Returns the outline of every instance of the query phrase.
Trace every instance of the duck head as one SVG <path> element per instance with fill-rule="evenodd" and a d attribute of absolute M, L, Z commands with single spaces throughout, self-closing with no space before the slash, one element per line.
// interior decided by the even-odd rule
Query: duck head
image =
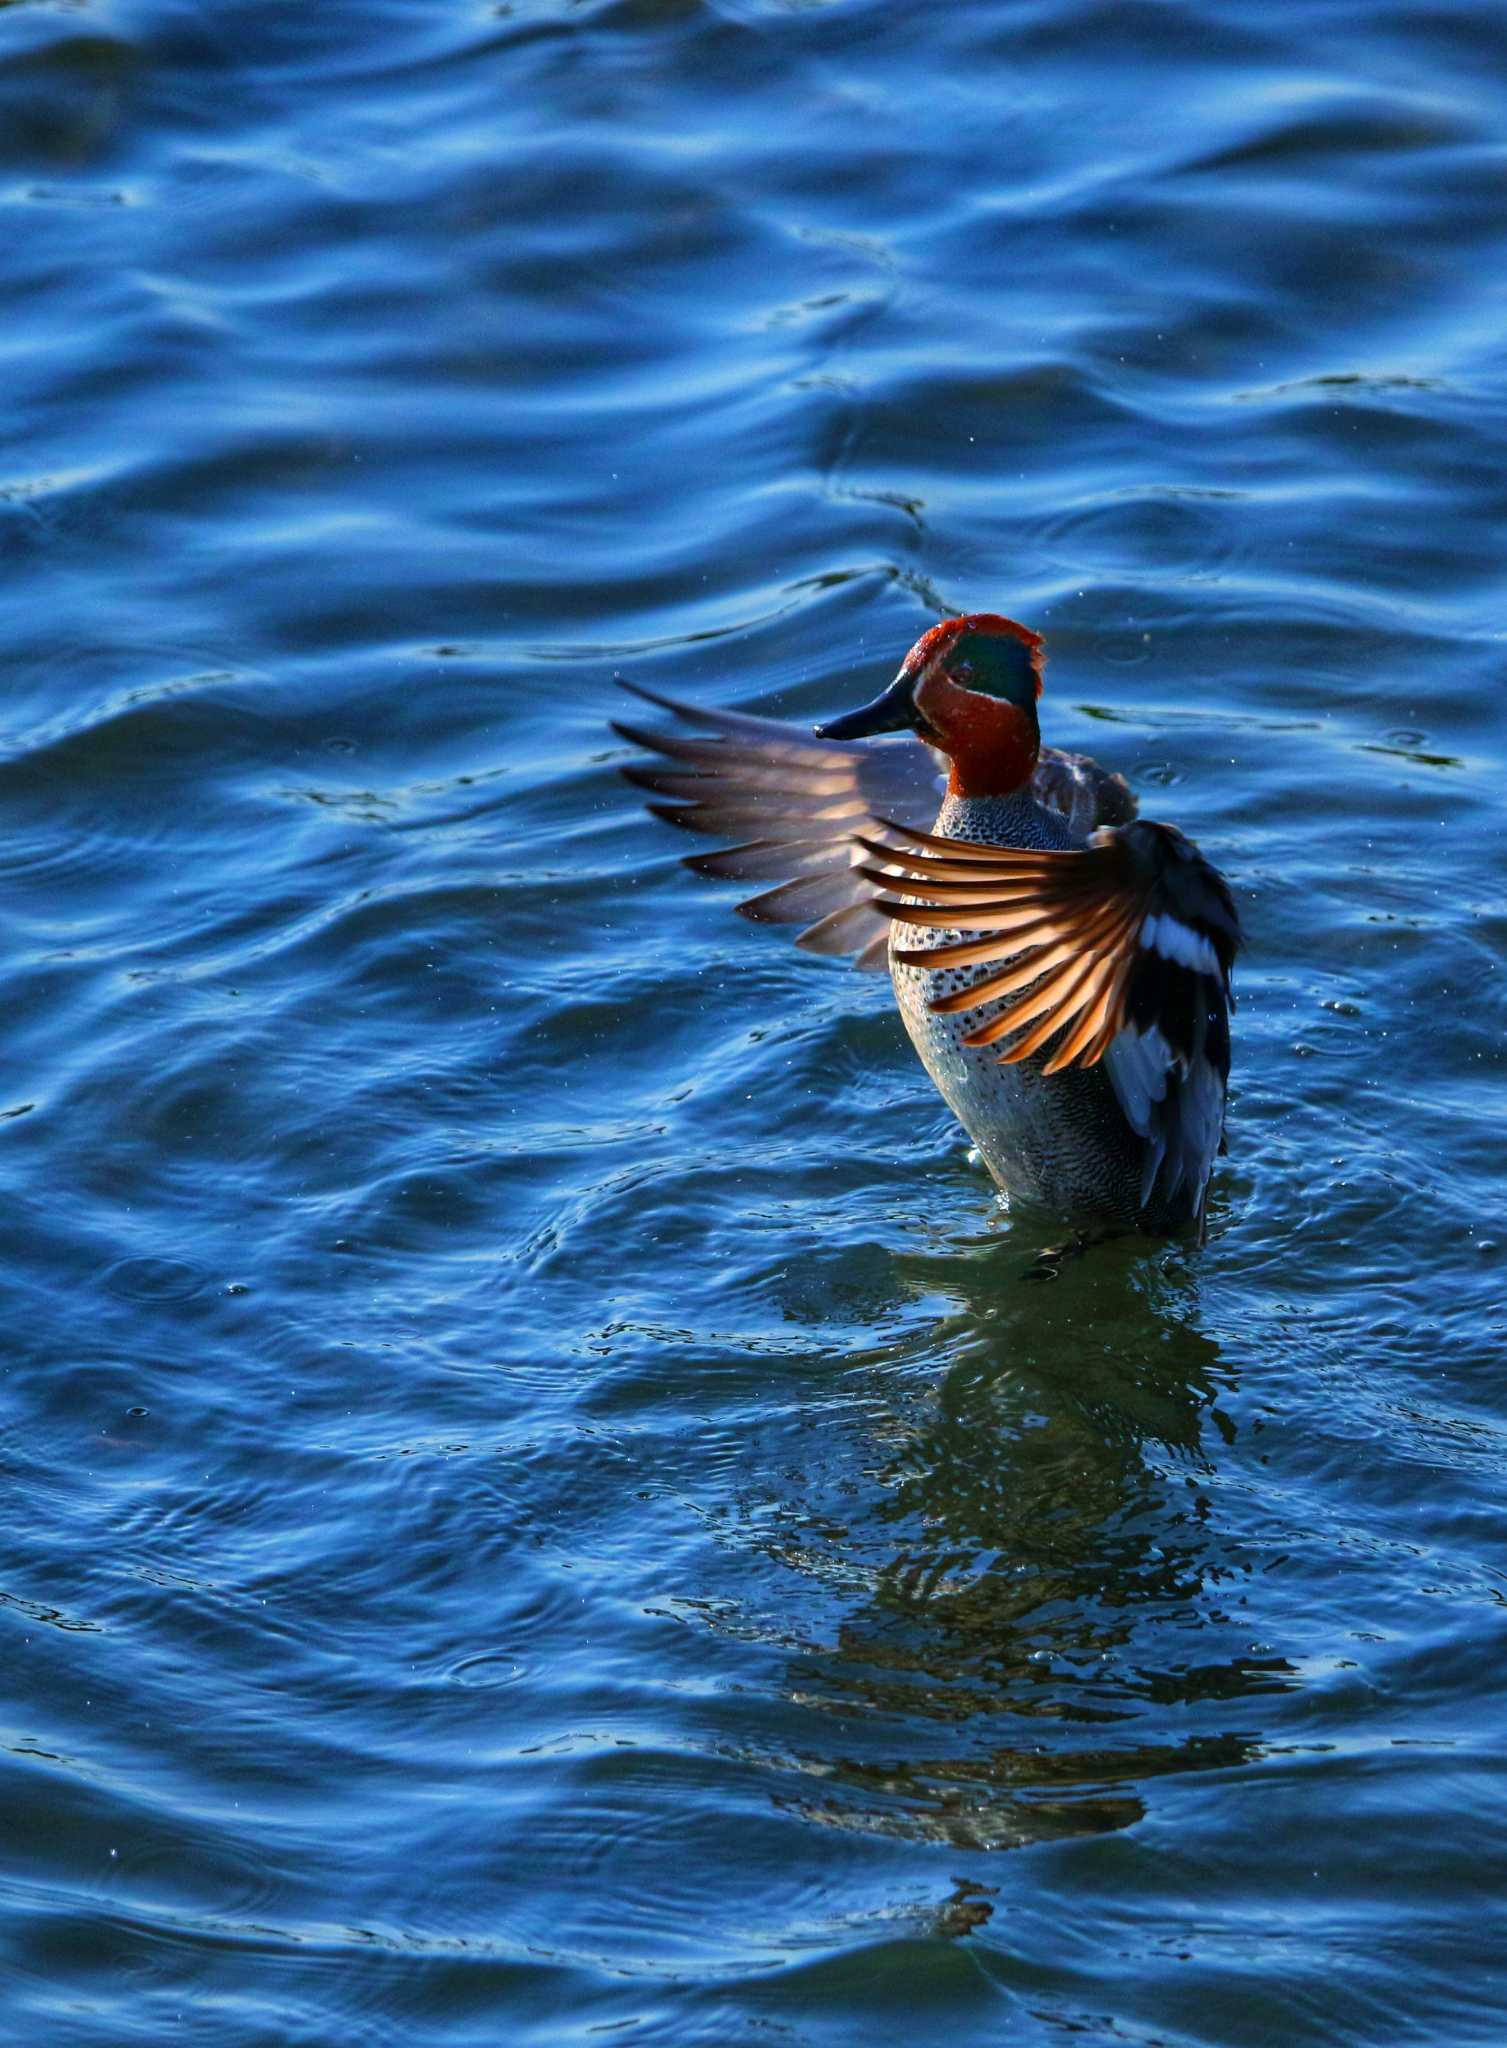
<path fill-rule="evenodd" d="M 1040 746 L 1036 701 L 1041 692 L 1042 639 L 1036 632 L 998 614 L 977 613 L 946 620 L 925 633 L 908 653 L 893 683 L 868 706 L 815 727 L 817 737 L 842 741 L 909 729 L 951 759 L 950 793 L 963 796 L 1008 794 L 1028 782 L 1034 770 Z"/>

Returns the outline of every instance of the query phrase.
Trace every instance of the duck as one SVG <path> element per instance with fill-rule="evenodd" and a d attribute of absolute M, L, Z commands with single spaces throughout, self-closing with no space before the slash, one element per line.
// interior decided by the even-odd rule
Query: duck
<path fill-rule="evenodd" d="M 686 831 L 734 842 L 683 863 L 705 879 L 773 883 L 735 906 L 753 923 L 791 929 L 798 948 L 889 974 L 902 1021 L 921 1062 L 1007 1202 L 1061 1219 L 1167 1236 L 1192 1228 L 1205 1239 L 1213 1162 L 1225 1148 L 1233 966 L 1244 937 L 1226 879 L 1176 827 L 1142 818 L 1126 780 L 1088 757 L 1042 745 L 1039 723 L 1045 649 L 1041 634 L 1000 613 L 976 612 L 945 619 L 923 632 L 879 696 L 810 730 L 772 718 L 695 706 L 617 676 L 619 685 L 675 722 L 667 728 L 614 719 L 614 731 L 640 754 L 621 770 L 658 818 Z"/>

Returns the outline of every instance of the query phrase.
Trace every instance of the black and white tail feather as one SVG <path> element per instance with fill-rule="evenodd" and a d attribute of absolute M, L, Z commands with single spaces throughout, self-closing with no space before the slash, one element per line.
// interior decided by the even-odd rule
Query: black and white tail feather
<path fill-rule="evenodd" d="M 1230 1014 L 1233 1007 L 1232 968 L 1242 941 L 1237 913 L 1225 881 L 1182 833 L 1147 822 L 1131 830 L 1157 835 L 1163 853 L 1153 888 L 1156 903 L 1146 911 L 1137 936 L 1137 960 L 1125 987 L 1125 1021 L 1105 1054 L 1106 1070 L 1128 1122 L 1147 1143 L 1140 1202 L 1144 1207 L 1157 1187 L 1169 1203 L 1185 1187 L 1202 1230 L 1210 1173 L 1224 1142 L 1225 1106 L 1230 1063 Z"/>

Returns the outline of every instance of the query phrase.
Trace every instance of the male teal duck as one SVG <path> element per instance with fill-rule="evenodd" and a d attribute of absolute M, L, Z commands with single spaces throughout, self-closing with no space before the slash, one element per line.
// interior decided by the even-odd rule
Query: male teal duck
<path fill-rule="evenodd" d="M 890 972 L 904 1024 L 926 1069 L 1007 1196 L 1055 1214 L 1166 1233 L 1205 1222 L 1210 1171 L 1223 1142 L 1230 1049 L 1231 969 L 1242 938 L 1230 891 L 1219 873 L 1175 827 L 1139 819 L 1127 783 L 1088 758 L 1041 747 L 1038 716 L 1042 638 L 1000 614 L 977 613 L 942 621 L 916 641 L 890 687 L 865 707 L 806 732 L 781 721 L 697 708 L 625 682 L 626 688 L 680 720 L 680 730 L 614 729 L 662 761 L 624 769 L 629 781 L 662 799 L 649 809 L 685 829 L 739 841 L 685 862 L 701 875 L 778 883 L 737 906 L 753 921 L 797 926 L 796 944 Z"/>

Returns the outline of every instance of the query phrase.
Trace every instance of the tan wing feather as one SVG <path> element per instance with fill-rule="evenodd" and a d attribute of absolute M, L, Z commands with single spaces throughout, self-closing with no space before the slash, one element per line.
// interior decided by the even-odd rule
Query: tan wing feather
<path fill-rule="evenodd" d="M 1055 1073 L 1076 1063 L 1086 1066 L 1096 1064 L 1108 1042 L 1105 1036 L 1105 1024 L 1115 1000 L 1117 987 L 1122 989 L 1129 963 L 1108 956 L 1101 964 L 1091 988 L 1085 991 L 1078 1021 L 1044 1067 L 1045 1073 Z"/>
<path fill-rule="evenodd" d="M 901 965 L 929 967 L 984 964 L 1014 957 L 1021 949 L 1021 945 L 996 936 L 930 948 L 896 950 L 894 957 Z M 1028 944 L 1046 944 L 1059 926 L 1054 914 L 1047 912 L 1015 933 L 1014 940 Z M 1025 933 L 1042 933 L 1039 939 L 1025 938 Z"/>
<path fill-rule="evenodd" d="M 1113 839 L 1081 850 L 1047 852 L 970 844 L 966 849 L 913 828 L 892 827 L 904 850 L 883 852 L 884 865 L 906 869 L 901 879 L 867 869 L 889 891 L 876 906 L 892 917 L 919 926 L 987 935 L 896 955 L 908 964 L 931 967 L 996 966 L 970 987 L 937 998 L 931 1007 L 939 1013 L 956 1014 L 1001 1001 L 1007 1007 L 964 1037 L 968 1045 L 985 1046 L 1015 1039 L 999 1058 L 1009 1065 L 1030 1057 L 1058 1037 L 1046 1071 L 1100 1060 L 1122 1022 L 1124 991 L 1146 905 L 1145 884 L 1122 848 Z M 945 849 L 937 856 L 915 850 L 921 845 Z"/>
<path fill-rule="evenodd" d="M 1093 949 L 1086 952 L 1082 943 L 1071 943 L 1064 949 L 1068 958 L 1046 981 L 999 1017 L 967 1036 L 966 1043 L 983 1045 L 995 1042 L 1040 1016 L 1055 1012 L 1052 1031 L 1078 1014 L 1080 992 L 1105 955 L 1091 942 Z M 1110 951 L 1124 938 L 1125 925 L 1117 925 L 1103 940 L 1105 951 Z"/>
<path fill-rule="evenodd" d="M 1039 896 L 1039 889 L 1031 881 L 1014 885 L 998 881 L 975 870 L 970 878 L 962 879 L 927 877 L 920 892 L 940 903 L 956 902 L 967 903 L 1029 901 Z M 884 891 L 910 887 L 908 877 L 868 864 L 861 864 L 856 871 Z"/>
<path fill-rule="evenodd" d="M 1025 1038 L 1000 1056 L 1003 1064 L 1018 1063 L 1037 1051 L 1077 1014 L 1083 1001 L 1087 999 L 1087 985 L 1098 970 L 1098 960 L 1092 958 L 1080 963 L 1076 972 L 1063 971 L 1061 988 L 1054 992 L 1053 1000 L 1049 1003 L 1040 994 L 1021 1007 L 1039 1013 L 1039 1020 Z M 1030 1015 L 1011 1020 L 1017 1024 L 1031 1021 Z"/>
<path fill-rule="evenodd" d="M 1022 951 L 1029 953 L 1024 964 L 997 976 L 989 976 L 967 988 L 935 1000 L 930 1007 L 938 1014 L 949 1014 L 973 1008 L 1026 988 L 1043 972 L 1067 958 L 1081 956 L 1086 949 L 1095 949 L 1098 943 L 1097 934 L 1073 932 L 1059 936 L 1053 944 L 1053 934 L 1061 934 L 1061 927 L 1055 918 L 1044 919 L 1041 936 L 1017 943 L 1008 957 L 1014 958 Z"/>
<path fill-rule="evenodd" d="M 1047 906 L 1029 896 L 1013 899 L 995 898 L 985 903 L 948 903 L 938 906 L 890 898 L 875 898 L 875 907 L 896 920 L 924 927 L 998 933 L 1010 933 L 1032 928 L 1041 916 L 1052 914 Z"/>
<path fill-rule="evenodd" d="M 997 864 L 992 860 L 984 860 L 961 853 L 955 860 L 916 853 L 907 848 L 886 844 L 855 832 L 853 837 L 856 844 L 885 864 L 887 882 L 896 878 L 892 871 L 914 875 L 928 883 L 932 878 L 948 880 L 977 881 L 981 870 L 993 871 Z"/>
<path fill-rule="evenodd" d="M 1073 939 L 1028 951 L 1023 964 L 1008 972 L 986 978 L 966 988 L 933 1001 L 929 1007 L 937 1014 L 955 1014 L 1027 990 L 1048 971 L 1081 958 L 1081 949 Z M 1012 1013 L 1004 1022 L 1004 1030 L 1014 1029 L 1020 1020 Z M 985 1043 L 985 1039 L 971 1034 L 968 1043 Z"/>

